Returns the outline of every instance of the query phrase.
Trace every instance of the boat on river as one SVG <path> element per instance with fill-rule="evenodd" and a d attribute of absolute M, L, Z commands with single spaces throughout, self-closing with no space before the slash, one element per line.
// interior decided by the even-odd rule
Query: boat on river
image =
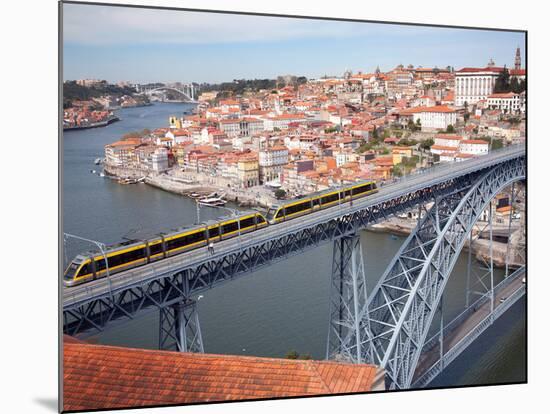
<path fill-rule="evenodd" d="M 210 206 L 214 207 L 226 205 L 227 201 L 220 197 L 205 197 L 198 200 L 199 204 L 205 206 Z"/>

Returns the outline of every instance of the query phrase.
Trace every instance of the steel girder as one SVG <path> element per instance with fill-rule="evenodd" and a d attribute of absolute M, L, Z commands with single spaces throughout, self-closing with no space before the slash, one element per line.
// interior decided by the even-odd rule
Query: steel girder
<path fill-rule="evenodd" d="M 149 279 L 114 290 L 113 295 L 107 294 L 94 297 L 63 308 L 64 332 L 69 335 L 88 334 L 128 318 L 133 318 L 140 312 L 163 308 L 184 300 L 242 275 L 337 239 L 344 236 L 354 234 L 372 224 L 386 220 L 393 215 L 413 208 L 419 204 L 424 204 L 451 193 L 455 193 L 471 187 L 487 169 L 457 177 L 417 190 L 408 192 L 382 202 L 351 213 L 342 212 L 342 216 L 336 219 L 332 219 L 255 245 L 245 247 L 223 256 L 214 256 L 210 260 L 167 274 L 154 275 Z"/>
<path fill-rule="evenodd" d="M 362 356 L 360 340 L 362 325 L 359 313 L 366 303 L 367 299 L 367 292 L 361 245 L 359 233 L 351 236 L 344 236 L 334 241 L 330 297 L 330 309 L 329 330 L 327 344 L 327 359 L 333 359 L 345 361 L 356 361 L 360 364 Z"/>
<path fill-rule="evenodd" d="M 196 301 L 189 299 L 160 309 L 159 318 L 159 349 L 170 350 L 177 350 L 181 352 L 198 352 L 203 353 L 204 349 L 196 305 Z"/>
<path fill-rule="evenodd" d="M 388 387 L 392 389 L 405 389 L 410 387 L 424 342 L 451 271 L 467 237 L 484 208 L 500 190 L 515 181 L 525 178 L 526 169 L 525 158 L 518 158 L 501 164 L 491 169 L 471 187 L 436 199 L 435 203 L 406 240 L 375 287 L 361 315 L 365 326 L 371 328 L 362 330 L 361 346 L 363 350 L 363 361 L 375 364 L 386 370 Z"/>

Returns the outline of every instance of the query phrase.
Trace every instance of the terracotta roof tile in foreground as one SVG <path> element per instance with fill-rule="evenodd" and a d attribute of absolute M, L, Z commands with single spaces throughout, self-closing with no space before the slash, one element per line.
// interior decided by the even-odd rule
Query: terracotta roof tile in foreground
<path fill-rule="evenodd" d="M 343 393 L 364 392 L 383 389 L 383 371 L 372 365 L 358 365 L 325 361 L 297 360 L 225 355 L 185 353 L 125 348 L 90 344 L 67 340 L 64 344 L 64 366 L 63 379 L 64 411 L 165 405 L 190 403 L 321 395 Z"/>

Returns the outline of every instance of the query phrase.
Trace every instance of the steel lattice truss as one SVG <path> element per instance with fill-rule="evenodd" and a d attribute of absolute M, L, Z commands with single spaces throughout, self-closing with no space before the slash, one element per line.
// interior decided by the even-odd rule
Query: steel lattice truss
<path fill-rule="evenodd" d="M 236 247 L 232 252 L 222 256 L 218 256 L 191 266 L 179 269 L 175 272 L 154 275 L 149 279 L 131 284 L 114 290 L 112 295 L 105 293 L 65 307 L 63 311 L 64 325 L 64 332 L 70 335 L 85 334 L 104 329 L 107 325 L 133 318 L 140 312 L 157 309 L 163 309 L 249 272 L 255 271 L 262 267 L 348 235 L 352 235 L 372 224 L 386 220 L 395 214 L 409 210 L 420 204 L 424 204 L 471 187 L 489 168 L 470 173 L 403 194 L 357 211 L 343 215 L 338 218 L 314 224 L 293 233 L 284 233 L 279 237 L 241 248 Z M 503 163 L 507 165 L 515 160 L 525 158 L 521 157 Z"/>
<path fill-rule="evenodd" d="M 177 350 L 181 352 L 204 352 L 202 337 L 195 300 L 187 300 L 167 307 L 161 308 L 160 312 L 159 331 L 159 349 L 173 350 Z"/>
<path fill-rule="evenodd" d="M 442 197 L 437 197 L 433 206 L 410 235 L 394 258 L 372 293 L 361 315 L 363 326 L 361 344 L 363 351 L 363 360 L 380 366 L 386 370 L 388 384 L 391 389 L 404 389 L 409 388 L 429 329 L 449 276 L 466 238 L 478 218 L 491 199 L 504 187 L 517 180 L 525 178 L 525 159 L 516 159 L 502 164 L 489 171 L 469 189 L 459 189 Z"/>
<path fill-rule="evenodd" d="M 330 308 L 329 331 L 327 343 L 327 359 L 361 362 L 362 354 L 359 340 L 362 327 L 361 320 L 357 317 L 359 310 L 363 308 L 367 302 L 367 295 L 366 280 L 364 271 L 360 236 L 357 234 L 352 236 L 346 236 L 334 241 L 330 301 Z"/>

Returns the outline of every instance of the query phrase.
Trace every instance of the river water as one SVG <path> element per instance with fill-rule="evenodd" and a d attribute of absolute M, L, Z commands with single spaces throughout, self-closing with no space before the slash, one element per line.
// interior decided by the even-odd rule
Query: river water
<path fill-rule="evenodd" d="M 209 291 L 197 302 L 205 350 L 209 353 L 283 357 L 291 349 L 319 360 L 325 357 L 328 322 L 329 282 L 333 246 L 326 245 L 245 276 Z M 167 127 L 169 115 L 180 115 L 190 105 L 160 103 L 153 106 L 118 110 L 120 121 L 103 128 L 65 132 L 63 140 L 63 208 L 64 232 L 108 243 L 119 241 L 126 237 L 145 237 L 164 230 L 195 223 L 197 214 L 194 201 L 144 184 L 122 185 L 90 172 L 101 168 L 93 164 L 95 158 L 103 157 L 103 146 L 117 140 L 125 133 L 146 128 Z M 433 382 L 431 386 L 448 386 L 516 382 L 526 381 L 526 349 L 525 298 L 517 303 L 478 339 Z M 158 345 L 158 312 L 152 312 L 89 339 L 97 343 L 156 349 Z M 368 284 L 371 290 L 405 238 L 381 233 L 363 232 L 361 236 Z M 461 311 L 465 303 L 465 292 L 467 255 L 462 252 L 444 293 L 444 320 L 449 321 Z M 92 246 L 69 239 L 66 246 L 67 258 Z M 200 210 L 201 220 L 214 219 L 224 214 L 221 210 L 204 207 Z M 503 279 L 503 271 L 496 271 L 496 283 Z"/>

